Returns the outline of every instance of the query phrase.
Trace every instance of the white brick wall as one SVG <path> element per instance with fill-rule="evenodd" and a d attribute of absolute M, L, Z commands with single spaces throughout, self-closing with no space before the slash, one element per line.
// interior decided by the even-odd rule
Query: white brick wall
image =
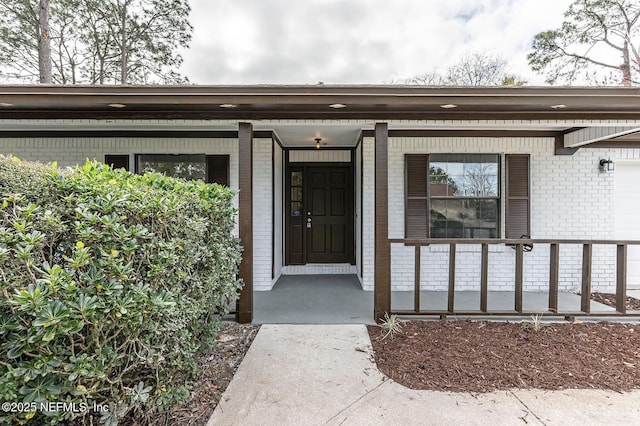
<path fill-rule="evenodd" d="M 362 280 L 363 290 L 374 290 L 374 260 L 375 256 L 374 249 L 375 227 L 374 217 L 375 209 L 375 181 L 374 158 L 375 150 L 373 138 L 363 138 L 362 145 L 363 143 L 363 186 L 362 190 L 363 194 L 363 212 L 362 216 L 363 220 L 362 250 L 363 254 L 362 275 Z"/>
<path fill-rule="evenodd" d="M 254 239 L 253 244 L 254 249 L 253 278 L 253 286 L 256 291 L 270 290 L 272 286 L 272 243 L 273 227 L 272 166 L 272 139 L 254 139 L 253 148 L 253 232 Z"/>
<path fill-rule="evenodd" d="M 614 213 L 614 173 L 599 173 L 598 165 L 599 158 L 626 159 L 640 159 L 640 149 L 582 149 L 572 156 L 555 156 L 553 138 L 498 138 L 445 137 L 439 138 L 390 138 L 389 173 L 389 238 L 402 238 L 404 231 L 404 153 L 499 153 L 504 166 L 504 153 L 531 153 L 532 237 L 539 238 L 611 239 L 615 236 Z M 238 188 L 238 163 L 237 140 L 202 138 L 181 139 L 169 138 L 1 138 L 0 153 L 15 155 L 26 160 L 45 162 L 57 161 L 62 167 L 82 163 L 88 158 L 103 161 L 105 154 L 129 154 L 133 170 L 134 153 L 186 153 L 229 154 L 231 163 L 230 186 Z M 269 290 L 272 285 L 272 210 L 272 141 L 268 139 L 254 140 L 254 286 L 256 290 Z M 362 143 L 362 189 L 363 210 L 361 216 L 363 224 L 362 243 L 357 245 L 357 261 L 365 290 L 372 290 L 374 279 L 374 138 L 365 138 Z M 422 250 L 422 288 L 441 289 L 446 287 L 448 271 L 448 248 L 433 246 Z M 514 252 L 509 248 L 492 246 L 489 267 L 491 289 L 512 289 L 514 274 Z M 532 252 L 525 254 L 525 285 L 527 290 L 546 289 L 548 277 L 548 247 L 537 245 Z M 395 289 L 413 289 L 413 248 L 394 244 L 392 248 L 392 283 Z M 460 246 L 457 258 L 456 280 L 461 289 L 477 288 L 481 256 L 477 250 Z M 593 286 L 597 289 L 611 289 L 614 275 L 615 257 L 613 247 L 594 247 Z M 564 289 L 577 289 L 580 284 L 581 247 L 562 246 L 560 278 Z M 280 255 L 276 254 L 276 271 L 281 265 Z M 360 249 L 364 260 L 360 266 Z M 504 215 L 500 227 L 504 230 Z M 504 212 L 504 199 L 500 210 Z"/>
<path fill-rule="evenodd" d="M 282 272 L 284 256 L 284 214 L 283 210 L 284 200 L 284 166 L 283 151 L 279 144 L 273 143 L 274 155 L 274 168 L 274 200 L 275 206 L 281 206 L 275 208 L 274 227 L 275 231 L 274 240 L 275 244 L 274 251 L 274 275 L 273 284 L 278 279 Z"/>
<path fill-rule="evenodd" d="M 504 154 L 515 153 L 531 154 L 531 229 L 533 238 L 582 239 L 612 239 L 614 235 L 614 174 L 598 172 L 599 158 L 639 158 L 640 150 L 581 149 L 573 156 L 554 156 L 554 138 L 497 138 L 442 137 L 438 138 L 389 138 L 389 238 L 404 238 L 404 155 L 419 153 L 500 153 L 504 171 Z M 364 223 L 363 250 L 365 254 L 363 285 L 366 289 L 373 289 L 374 187 L 374 140 L 368 137 L 364 142 Z M 448 247 L 434 246 L 422 249 L 421 282 L 423 289 L 446 289 L 448 277 Z M 489 259 L 490 290 L 513 290 L 515 251 L 506 247 L 491 247 Z M 545 290 L 548 286 L 549 246 L 536 245 L 533 251 L 525 254 L 525 291 Z M 456 258 L 456 288 L 463 290 L 479 289 L 480 257 L 479 248 L 460 246 Z M 394 289 L 404 290 L 414 289 L 414 247 L 392 244 L 392 285 Z M 611 290 L 615 282 L 615 252 L 613 247 L 595 246 L 593 254 L 593 289 Z M 563 246 L 560 252 L 560 279 L 563 290 L 578 289 L 580 285 L 582 253 L 582 246 Z M 502 173 L 501 193 L 504 192 L 504 173 Z M 504 214 L 502 214 L 501 234 L 504 229 Z M 501 212 L 504 212 L 504 198 L 501 198 Z"/>
<path fill-rule="evenodd" d="M 355 186 L 356 190 L 355 203 L 355 235 L 356 239 L 355 244 L 355 255 L 357 274 L 361 281 L 363 276 L 362 257 L 362 231 L 363 227 L 362 202 L 362 193 L 361 189 L 363 180 L 362 179 L 362 155 L 363 149 L 361 143 L 357 148 L 355 154 Z"/>

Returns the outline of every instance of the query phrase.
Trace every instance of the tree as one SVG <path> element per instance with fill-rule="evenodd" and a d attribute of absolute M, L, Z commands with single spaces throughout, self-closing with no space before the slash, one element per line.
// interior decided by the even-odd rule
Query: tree
<path fill-rule="evenodd" d="M 475 52 L 464 55 L 460 60 L 449 67 L 444 74 L 433 71 L 400 81 L 406 84 L 426 85 L 483 86 L 512 85 L 521 85 L 526 84 L 519 77 L 509 72 L 507 62 L 503 57 L 485 52 Z"/>
<path fill-rule="evenodd" d="M 39 69 L 40 83 L 47 84 L 52 84 L 52 64 L 51 51 L 50 28 L 50 0 L 40 0 L 39 5 L 39 11 L 37 23 L 38 29 L 37 33 L 38 47 Z"/>
<path fill-rule="evenodd" d="M 636 0 L 575 0 L 564 13 L 564 21 L 559 29 L 541 32 L 534 37 L 532 51 L 528 56 L 529 65 L 535 71 L 546 75 L 548 84 L 558 82 L 570 84 L 583 77 L 586 82 L 600 84 L 617 84 L 628 85 L 640 83 L 639 55 L 640 3 Z"/>
<path fill-rule="evenodd" d="M 503 57 L 486 53 L 475 52 L 466 55 L 459 61 L 448 68 L 446 76 L 446 80 L 452 85 L 469 86 L 485 86 L 500 85 L 506 76 L 507 61 Z"/>
<path fill-rule="evenodd" d="M 50 11 L 49 0 L 0 0 L 0 63 L 8 65 L 8 72 L 3 73 L 8 77 L 14 79 L 24 79 L 29 80 L 37 78 L 40 83 L 52 83 L 50 31 L 49 25 Z"/>
<path fill-rule="evenodd" d="M 50 52 L 53 66 L 52 82 L 64 84 L 86 83 L 91 84 L 124 84 L 179 83 L 188 81 L 176 71 L 182 62 L 182 57 L 177 53 L 178 49 L 188 47 L 193 29 L 188 20 L 190 7 L 187 0 L 39 0 L 47 3 L 51 1 L 51 29 L 45 32 L 52 44 Z M 0 0 L 0 30 L 3 36 L 0 40 L 0 64 L 4 65 L 7 77 L 33 80 L 35 66 L 42 56 L 38 50 L 41 19 L 33 14 L 35 0 Z"/>

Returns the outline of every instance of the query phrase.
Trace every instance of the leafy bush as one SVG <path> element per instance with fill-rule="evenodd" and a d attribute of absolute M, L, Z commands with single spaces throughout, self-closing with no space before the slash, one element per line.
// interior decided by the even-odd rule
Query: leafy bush
<path fill-rule="evenodd" d="M 74 410 L 33 411 L 18 413 L 0 412 L 0 421 L 23 422 L 35 416 L 34 423 L 56 423 L 65 418 L 78 423 L 96 422 L 94 404 L 108 405 L 99 421 L 114 425 L 127 414 L 143 421 L 145 415 L 188 399 L 186 380 L 195 370 L 194 356 L 214 343 L 220 315 L 227 312 L 228 300 L 237 294 L 242 284 L 236 279 L 241 252 L 237 239 L 232 236 L 235 213 L 232 203 L 234 192 L 224 187 L 166 177 L 158 174 L 135 175 L 93 162 L 69 171 L 0 156 L 0 401 L 27 403 L 52 402 L 75 403 Z"/>

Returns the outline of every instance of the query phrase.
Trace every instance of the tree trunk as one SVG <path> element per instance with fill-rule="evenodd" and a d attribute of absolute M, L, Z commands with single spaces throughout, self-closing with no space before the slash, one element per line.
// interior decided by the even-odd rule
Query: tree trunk
<path fill-rule="evenodd" d="M 126 84 L 128 76 L 127 75 L 128 58 L 127 45 L 126 41 L 127 39 L 127 32 L 126 28 L 127 12 L 128 1 L 125 1 L 122 8 L 121 25 L 121 74 L 120 79 L 122 85 Z"/>
<path fill-rule="evenodd" d="M 622 74 L 622 85 L 627 86 L 631 86 L 631 68 L 630 64 L 629 45 L 627 41 L 625 41 L 623 51 L 623 63 L 620 67 Z"/>
<path fill-rule="evenodd" d="M 38 44 L 39 72 L 41 84 L 53 84 L 52 73 L 51 43 L 50 36 L 50 28 L 49 24 L 50 18 L 50 0 L 40 0 L 39 21 Z"/>

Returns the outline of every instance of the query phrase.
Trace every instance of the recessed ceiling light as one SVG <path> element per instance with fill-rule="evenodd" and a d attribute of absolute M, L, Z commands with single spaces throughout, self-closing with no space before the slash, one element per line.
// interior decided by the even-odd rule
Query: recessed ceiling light
<path fill-rule="evenodd" d="M 451 109 L 456 108 L 459 106 L 455 104 L 443 104 L 445 105 L 440 105 L 441 108 L 446 109 Z"/>
<path fill-rule="evenodd" d="M 113 108 L 125 108 L 126 106 L 125 104 L 117 103 L 111 103 L 107 105 Z"/>
<path fill-rule="evenodd" d="M 345 104 L 337 103 L 333 103 L 335 104 L 330 104 L 329 107 L 335 109 L 341 109 L 346 107 L 346 105 Z"/>
<path fill-rule="evenodd" d="M 223 104 L 218 105 L 220 106 L 218 107 L 223 108 L 229 109 L 238 107 L 237 106 L 237 104 L 227 103 Z"/>
<path fill-rule="evenodd" d="M 0 107 L 13 107 L 14 105 L 14 104 L 2 102 L 0 102 Z"/>
<path fill-rule="evenodd" d="M 567 105 L 562 104 L 559 104 L 555 105 L 551 105 L 551 108 L 554 109 L 566 109 L 567 107 Z"/>

